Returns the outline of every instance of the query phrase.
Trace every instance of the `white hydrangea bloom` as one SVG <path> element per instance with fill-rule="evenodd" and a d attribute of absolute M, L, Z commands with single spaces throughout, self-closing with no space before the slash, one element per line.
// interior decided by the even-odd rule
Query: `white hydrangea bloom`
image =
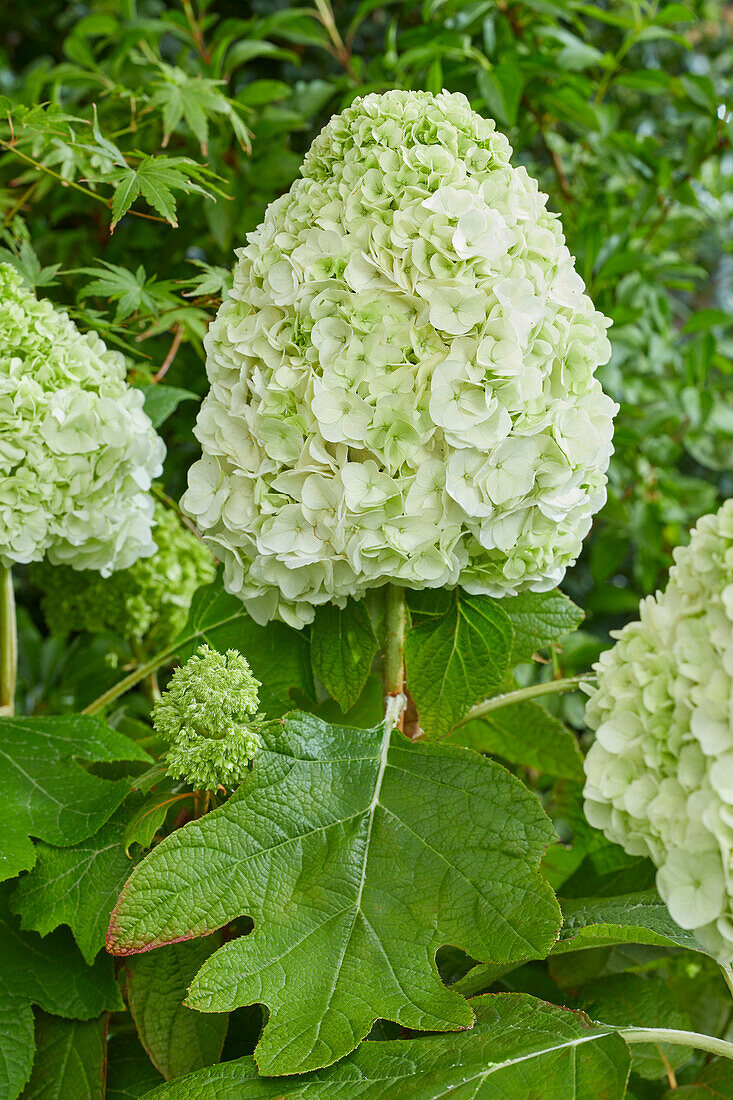
<path fill-rule="evenodd" d="M 124 356 L 108 349 L 95 333 L 81 334 L 67 314 L 56 311 L 48 300 L 37 300 L 11 265 L 0 264 L 0 548 L 2 566 L 42 560 L 100 571 L 105 576 L 114 570 L 126 568 L 156 550 L 152 535 L 154 503 L 150 493 L 151 481 L 161 473 L 165 448 L 143 410 L 143 394 L 126 384 Z"/>
<path fill-rule="evenodd" d="M 577 556 L 594 512 L 603 504 L 615 405 L 602 391 L 593 370 L 609 358 L 608 323 L 587 298 L 558 224 L 526 170 L 509 165 L 511 148 L 492 123 L 474 113 L 463 95 L 399 91 L 368 95 L 331 120 L 307 154 L 300 179 L 271 207 L 238 256 L 233 288 L 205 339 L 211 389 L 196 423 L 204 458 L 192 467 L 184 505 L 225 565 L 225 583 L 260 623 L 277 616 L 297 626 L 312 620 L 315 606 L 394 581 L 412 587 L 462 584 L 470 593 L 506 594 L 554 587 Z"/>
<path fill-rule="evenodd" d="M 586 757 L 585 809 L 589 822 L 633 854 L 649 856 L 658 867 L 657 886 L 678 925 L 688 929 L 725 964 L 733 963 L 733 498 L 715 514 L 703 517 L 693 531 L 689 547 L 676 549 L 666 591 L 641 601 L 640 618 L 616 634 L 617 642 L 597 662 L 598 686 L 591 694 L 586 713 L 589 725 L 596 730 L 596 740 Z"/>

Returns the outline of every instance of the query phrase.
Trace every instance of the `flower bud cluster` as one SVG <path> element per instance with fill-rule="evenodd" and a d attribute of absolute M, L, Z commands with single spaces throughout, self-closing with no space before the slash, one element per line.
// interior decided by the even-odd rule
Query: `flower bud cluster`
<path fill-rule="evenodd" d="M 257 716 L 259 681 L 255 679 L 245 658 L 234 649 L 222 654 L 202 644 L 183 666 L 175 671 L 166 690 L 155 704 L 152 718 L 156 732 L 171 743 L 166 755 L 169 775 L 184 780 L 195 788 L 213 790 L 220 786 L 235 787 L 246 774 L 250 762 L 261 745 L 260 730 L 263 720 Z"/>

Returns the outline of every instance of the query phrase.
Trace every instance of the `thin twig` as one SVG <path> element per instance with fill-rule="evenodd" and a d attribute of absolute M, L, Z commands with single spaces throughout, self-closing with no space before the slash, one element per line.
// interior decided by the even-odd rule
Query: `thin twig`
<path fill-rule="evenodd" d="M 152 376 L 152 382 L 157 383 L 164 377 L 172 363 L 180 346 L 183 335 L 183 326 L 180 322 L 174 326 L 174 336 L 169 350 L 167 355 L 158 371 Z"/>

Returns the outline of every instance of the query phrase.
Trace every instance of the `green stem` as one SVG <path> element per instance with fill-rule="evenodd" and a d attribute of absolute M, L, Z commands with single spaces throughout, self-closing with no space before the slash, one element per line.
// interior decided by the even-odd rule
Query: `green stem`
<path fill-rule="evenodd" d="M 92 715 L 96 714 L 118 698 L 134 687 L 143 680 L 157 671 L 175 652 L 175 648 L 169 648 L 155 655 L 149 660 L 135 669 L 127 676 L 114 685 L 83 709 L 82 714 Z"/>
<path fill-rule="evenodd" d="M 673 1029 L 655 1028 L 640 1028 L 633 1028 L 619 1029 L 619 1034 L 628 1044 L 641 1043 L 667 1043 L 685 1046 L 715 1054 L 733 1060 L 733 1043 L 716 1037 L 698 1033 Z"/>
<path fill-rule="evenodd" d="M 585 674 L 579 676 L 571 677 L 535 684 L 510 692 L 495 696 L 472 707 L 467 713 L 456 725 L 460 726 L 474 719 L 479 718 L 495 710 L 520 702 L 546 695 L 562 693 L 576 689 L 582 684 L 596 679 L 593 674 Z"/>
<path fill-rule="evenodd" d="M 10 715 L 14 714 L 17 673 L 17 628 L 12 573 L 10 568 L 0 567 L 0 714 Z"/>
<path fill-rule="evenodd" d="M 723 964 L 718 964 L 727 987 L 733 996 L 733 968 Z"/>
<path fill-rule="evenodd" d="M 388 583 L 385 592 L 385 639 L 384 656 L 382 672 L 384 697 L 401 696 L 404 690 L 404 650 L 406 623 L 406 606 L 404 589 Z"/>

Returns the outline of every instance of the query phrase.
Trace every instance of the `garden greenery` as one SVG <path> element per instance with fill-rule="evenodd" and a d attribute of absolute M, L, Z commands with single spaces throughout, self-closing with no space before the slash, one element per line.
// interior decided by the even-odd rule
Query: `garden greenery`
<path fill-rule="evenodd" d="M 244 1100 L 256 1097 L 435 1100 L 445 1096 L 654 1100 L 730 1094 L 733 1077 L 731 871 L 733 374 L 730 239 L 732 25 L 724 4 L 570 0 L 255 1 L 245 9 L 226 0 L 42 1 L 0 16 L 0 469 L 0 943 L 0 1100 Z"/>

